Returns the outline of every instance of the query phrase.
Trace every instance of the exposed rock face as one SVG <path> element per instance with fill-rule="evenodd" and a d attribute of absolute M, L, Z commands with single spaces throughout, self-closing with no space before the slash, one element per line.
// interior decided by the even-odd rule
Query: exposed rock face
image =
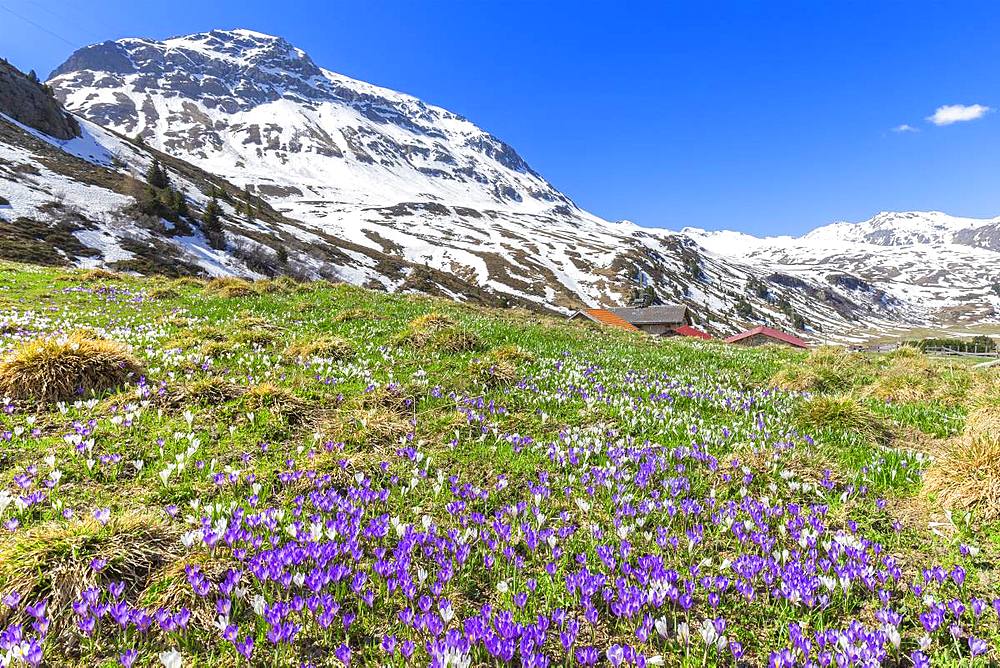
<path fill-rule="evenodd" d="M 21 123 L 53 137 L 64 140 L 79 136 L 80 128 L 71 115 L 66 113 L 56 99 L 37 81 L 33 81 L 26 75 L 5 61 L 0 61 L 0 112 Z"/>

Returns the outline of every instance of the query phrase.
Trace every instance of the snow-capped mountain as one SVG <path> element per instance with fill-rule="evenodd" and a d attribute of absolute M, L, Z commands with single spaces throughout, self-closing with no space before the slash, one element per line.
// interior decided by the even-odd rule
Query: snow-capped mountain
<path fill-rule="evenodd" d="M 223 211 L 228 233 L 264 246 L 264 255 L 286 245 L 292 262 L 306 275 L 331 275 L 393 289 L 414 289 L 415 279 L 386 278 L 370 259 L 392 257 L 403 266 L 421 268 L 439 278 L 450 275 L 475 289 L 565 312 L 586 305 L 622 305 L 638 287 L 652 286 L 660 300 L 687 302 L 701 325 L 721 333 L 761 323 L 800 328 L 812 338 L 848 338 L 869 327 L 933 325 L 953 298 L 926 290 L 901 272 L 894 279 L 873 257 L 876 240 L 915 240 L 930 226 L 829 226 L 799 240 L 754 239 L 734 233 L 676 232 L 604 220 L 581 209 L 537 173 L 509 145 L 460 116 L 412 97 L 321 69 L 307 54 L 280 38 L 245 30 L 215 31 L 165 40 L 125 39 L 82 48 L 51 74 L 48 84 L 57 99 L 85 122 L 87 131 L 124 144 L 126 150 L 169 156 L 176 171 L 186 164 L 238 187 Z M 997 226 L 984 225 L 955 225 L 951 239 L 967 253 L 994 253 Z M 267 201 L 269 216 L 244 216 L 246 198 Z M 929 246 L 923 242 L 902 246 L 897 263 L 916 263 L 914 253 Z M 823 248 L 837 237 L 837 262 L 821 268 Z M 313 247 L 343 248 L 329 265 Z M 801 248 L 804 255 L 776 263 L 785 248 Z M 455 298 L 469 298 L 469 291 L 452 290 Z M 352 276 L 354 260 L 367 268 Z"/>
<path fill-rule="evenodd" d="M 318 67 L 307 54 L 280 38 L 245 30 L 207 32 L 163 41 L 127 39 L 95 45 L 79 50 L 51 74 L 50 83 L 66 107 L 122 134 L 140 136 L 156 147 L 198 162 L 206 168 L 257 186 L 264 192 L 293 199 L 380 207 L 410 201 L 445 202 L 452 207 L 497 208 L 531 214 L 574 209 L 572 202 L 535 173 L 511 147 L 460 116 L 406 95 L 342 76 Z"/>
<path fill-rule="evenodd" d="M 253 201 L 255 212 L 252 221 L 235 210 L 246 205 L 246 193 L 224 179 L 142 144 L 131 141 L 87 120 L 69 115 L 45 88 L 0 59 L 0 258 L 46 264 L 72 264 L 146 273 L 261 276 L 282 273 L 347 281 L 385 290 L 409 290 L 443 295 L 495 306 L 511 303 L 511 299 L 449 275 L 326 234 L 307 232 L 299 222 L 285 217 L 258 198 Z M 211 194 L 218 198 L 226 247 L 214 248 L 204 232 L 203 217 Z M 169 183 L 149 198 L 150 190 L 143 181 L 154 161 L 160 164 Z M 169 194 L 174 210 L 156 203 Z M 308 234 L 308 243 L 298 239 Z"/>
<path fill-rule="evenodd" d="M 684 228 L 682 232 L 716 255 L 733 259 L 759 269 L 767 269 L 803 280 L 820 278 L 833 285 L 863 287 L 859 280 L 872 289 L 878 290 L 908 313 L 907 319 L 916 322 L 951 324 L 996 321 L 1000 304 L 1000 218 L 980 219 L 957 217 L 938 212 L 882 212 L 870 219 L 859 223 L 840 222 L 817 228 L 800 237 L 756 237 L 736 232 Z M 846 280 L 840 274 L 853 276 Z"/>

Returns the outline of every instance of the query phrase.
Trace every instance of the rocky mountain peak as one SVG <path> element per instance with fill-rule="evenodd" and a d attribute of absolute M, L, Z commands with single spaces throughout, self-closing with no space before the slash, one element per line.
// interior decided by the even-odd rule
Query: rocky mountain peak
<path fill-rule="evenodd" d="M 578 211 L 572 201 L 541 178 L 510 145 L 455 114 L 411 96 L 352 79 L 321 68 L 303 51 L 282 38 L 248 30 L 218 30 L 162 40 L 129 38 L 82 48 L 54 71 L 49 83 L 66 107 L 94 122 L 131 136 L 138 134 L 152 145 L 185 159 L 208 160 L 225 175 L 248 185 L 264 184 L 269 193 L 283 192 L 312 201 L 346 201 L 394 205 L 404 202 L 433 202 L 480 208 L 489 207 L 558 215 Z"/>

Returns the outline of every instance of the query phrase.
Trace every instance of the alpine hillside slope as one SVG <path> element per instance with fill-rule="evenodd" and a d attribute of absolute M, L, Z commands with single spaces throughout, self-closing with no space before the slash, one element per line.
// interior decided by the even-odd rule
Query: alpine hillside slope
<path fill-rule="evenodd" d="M 246 30 L 219 30 L 165 40 L 121 39 L 80 49 L 50 75 L 49 86 L 73 113 L 222 176 L 267 201 L 287 216 L 302 222 L 298 238 L 306 244 L 321 233 L 452 274 L 492 290 L 565 311 L 588 305 L 621 305 L 636 287 L 652 285 L 662 301 L 683 301 L 693 308 L 697 323 L 721 334 L 762 322 L 805 329 L 809 336 L 834 336 L 857 330 L 857 324 L 927 322 L 927 308 L 915 302 L 882 299 L 879 287 L 869 291 L 846 288 L 823 277 L 763 284 L 773 271 L 705 252 L 688 235 L 602 219 L 584 211 L 535 171 L 509 145 L 456 114 L 412 97 L 327 71 L 284 39 Z"/>
<path fill-rule="evenodd" d="M 519 302 L 444 272 L 410 263 L 403 259 L 317 231 L 308 233 L 299 222 L 285 217 L 261 199 L 210 173 L 66 112 L 45 87 L 0 60 L 0 196 L 0 259 L 178 275 L 240 276 L 252 278 L 282 274 L 344 281 L 384 290 L 425 292 L 496 306 Z M 218 208 L 221 230 L 214 245 L 204 231 L 204 212 L 214 194 Z M 164 182 L 155 188 L 147 182 L 154 161 L 161 167 Z"/>

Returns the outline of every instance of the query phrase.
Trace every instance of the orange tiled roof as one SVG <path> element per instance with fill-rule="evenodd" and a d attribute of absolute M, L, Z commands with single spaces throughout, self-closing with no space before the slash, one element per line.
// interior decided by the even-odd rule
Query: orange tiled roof
<path fill-rule="evenodd" d="M 621 317 L 605 309 L 586 309 L 586 313 L 592 319 L 605 325 L 612 326 L 631 331 L 642 331 Z"/>

